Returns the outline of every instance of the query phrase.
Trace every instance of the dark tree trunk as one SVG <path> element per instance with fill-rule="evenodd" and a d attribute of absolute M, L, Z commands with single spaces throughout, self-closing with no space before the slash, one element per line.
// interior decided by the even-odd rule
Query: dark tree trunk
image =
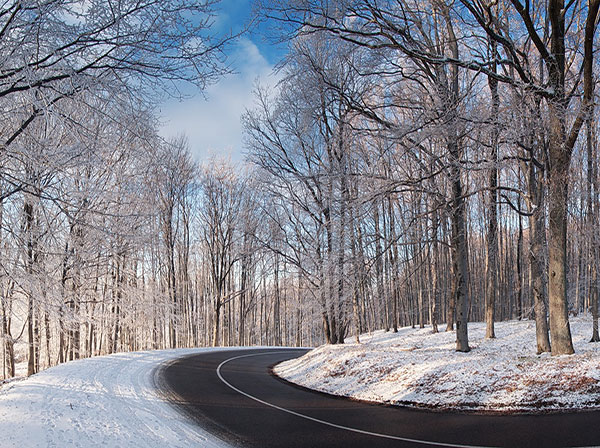
<path fill-rule="evenodd" d="M 492 99 L 492 140 L 490 146 L 490 159 L 488 203 L 488 225 L 487 242 L 486 265 L 486 285 L 485 302 L 486 338 L 495 338 L 494 324 L 496 319 L 495 314 L 498 285 L 497 279 L 498 271 L 497 265 L 498 253 L 498 215 L 497 210 L 498 194 L 497 190 L 498 182 L 498 156 L 499 124 L 498 120 L 499 112 L 499 106 L 498 81 L 490 76 L 488 82 L 490 88 Z M 494 42 L 491 46 L 493 55 L 496 56 L 496 46 Z M 493 70 L 495 73 L 496 69 L 494 62 Z"/>

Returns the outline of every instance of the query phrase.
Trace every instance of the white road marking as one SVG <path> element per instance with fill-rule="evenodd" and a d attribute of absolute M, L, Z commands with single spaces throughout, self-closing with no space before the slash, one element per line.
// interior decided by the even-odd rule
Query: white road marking
<path fill-rule="evenodd" d="M 265 355 L 277 353 L 283 353 L 280 351 L 273 351 L 264 353 L 241 355 L 230 358 L 220 363 L 216 370 L 217 375 L 222 382 L 230 388 L 239 393 L 255 401 L 278 410 L 315 422 L 332 427 L 357 433 L 383 438 L 413 443 L 430 446 L 436 446 L 452 448 L 494 448 L 492 447 L 466 445 L 429 441 L 402 437 L 385 434 L 377 433 L 336 424 L 293 411 L 265 401 L 259 398 L 253 396 L 239 389 L 224 379 L 221 373 L 221 368 L 226 364 L 232 361 L 242 358 Z"/>

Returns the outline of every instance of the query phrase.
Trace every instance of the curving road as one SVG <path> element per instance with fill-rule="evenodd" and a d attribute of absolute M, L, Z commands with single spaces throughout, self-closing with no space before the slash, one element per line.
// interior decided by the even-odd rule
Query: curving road
<path fill-rule="evenodd" d="M 232 351 L 213 351 L 181 358 L 163 367 L 159 373 L 159 385 L 168 399 L 207 430 L 233 445 L 247 447 L 344 447 L 486 447 L 577 447 L 600 446 L 600 412 L 542 415 L 515 415 L 511 416 L 432 412 L 380 405 L 375 405 L 334 397 L 294 386 L 270 374 L 270 367 L 278 362 L 303 355 L 307 350 L 293 349 L 245 349 Z"/>

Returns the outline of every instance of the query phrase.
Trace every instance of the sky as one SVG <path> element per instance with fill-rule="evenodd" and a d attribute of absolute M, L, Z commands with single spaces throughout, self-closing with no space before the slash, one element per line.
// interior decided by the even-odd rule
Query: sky
<path fill-rule="evenodd" d="M 254 30 L 242 36 L 228 51 L 228 61 L 234 72 L 206 90 L 203 95 L 198 92 L 192 98 L 181 101 L 174 99 L 169 100 L 161 105 L 160 112 L 162 119 L 161 135 L 166 139 L 184 134 L 187 136 L 192 154 L 201 163 L 214 156 L 242 160 L 243 156 L 243 131 L 241 123 L 241 115 L 254 104 L 253 91 L 257 83 L 266 88 L 277 85 L 278 75 L 272 71 L 274 67 L 284 54 L 285 48 L 269 42 L 264 37 L 270 24 L 262 24 Z M 219 11 L 215 21 L 215 33 L 237 32 L 242 29 L 251 17 L 251 0 L 222 0 L 218 6 Z"/>

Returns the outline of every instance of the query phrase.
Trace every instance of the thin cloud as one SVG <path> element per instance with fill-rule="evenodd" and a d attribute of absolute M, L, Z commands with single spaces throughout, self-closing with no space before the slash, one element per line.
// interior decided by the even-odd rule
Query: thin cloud
<path fill-rule="evenodd" d="M 206 99 L 199 95 L 191 99 L 182 101 L 172 100 L 164 104 L 161 109 L 164 123 L 160 131 L 162 136 L 166 138 L 182 134 L 188 137 L 191 150 L 197 160 L 202 161 L 214 156 L 227 156 L 235 160 L 241 159 L 242 149 L 243 131 L 240 118 L 247 108 L 251 108 L 254 102 L 253 91 L 257 80 L 264 86 L 274 86 L 279 78 L 273 71 L 273 67 L 261 53 L 258 47 L 250 39 L 241 39 L 230 56 L 231 61 L 236 73 L 225 78 L 205 92 Z"/>

